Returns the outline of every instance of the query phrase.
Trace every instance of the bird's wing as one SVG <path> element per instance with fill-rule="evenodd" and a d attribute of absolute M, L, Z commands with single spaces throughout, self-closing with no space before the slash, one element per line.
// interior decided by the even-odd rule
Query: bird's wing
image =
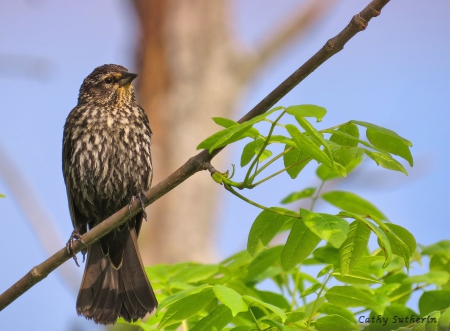
<path fill-rule="evenodd" d="M 62 169 L 66 187 L 67 194 L 70 213 L 72 221 L 73 227 L 79 229 L 79 233 L 82 234 L 87 231 L 87 221 L 80 211 L 76 205 L 72 196 L 73 191 L 71 187 L 70 174 L 71 170 L 68 163 L 70 162 L 73 151 L 72 139 L 70 139 L 68 130 L 66 124 L 64 128 L 63 141 L 62 165 Z"/>

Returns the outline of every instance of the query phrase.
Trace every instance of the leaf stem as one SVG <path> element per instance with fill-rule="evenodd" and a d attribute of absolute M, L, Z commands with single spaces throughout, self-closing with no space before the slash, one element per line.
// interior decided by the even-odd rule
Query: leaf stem
<path fill-rule="evenodd" d="M 306 329 L 306 331 L 308 331 L 315 311 L 316 306 L 321 295 L 324 290 L 327 283 L 331 277 L 332 275 L 332 271 L 330 271 L 318 294 L 316 300 L 314 301 L 313 308 L 312 308 L 310 316 L 308 318 Z"/>
<path fill-rule="evenodd" d="M 255 172 L 253 176 L 251 176 L 251 180 L 252 180 L 260 173 L 271 164 L 278 159 L 293 149 L 293 147 L 291 147 L 285 150 L 281 153 L 274 157 L 265 164 L 259 170 Z"/>
<path fill-rule="evenodd" d="M 325 180 L 322 180 L 322 182 L 318 189 L 316 194 L 315 197 L 312 198 L 311 207 L 310 205 L 310 210 L 313 211 L 315 203 L 318 198 L 320 193 L 324 186 L 325 182 Z"/>
<path fill-rule="evenodd" d="M 256 318 L 252 310 L 251 311 L 251 307 L 249 307 L 249 311 L 254 321 L 256 326 L 259 331 L 262 331 L 261 327 L 260 327 Z"/>
<path fill-rule="evenodd" d="M 310 159 L 310 157 L 306 157 L 308 158 L 303 159 L 288 166 L 263 179 L 254 184 L 251 184 L 246 187 L 251 189 L 262 183 L 266 181 L 291 168 Z"/>
<path fill-rule="evenodd" d="M 279 214 L 284 216 L 295 217 L 294 214 L 285 213 L 259 204 L 251 200 L 240 194 L 236 191 L 230 186 L 225 183 L 224 182 L 224 187 L 230 192 L 241 199 L 242 200 L 252 205 L 261 209 L 269 211 L 274 213 Z"/>
<path fill-rule="evenodd" d="M 286 112 L 285 109 L 277 118 L 272 124 L 268 135 L 266 138 L 262 147 L 255 159 L 252 163 L 248 170 L 244 180 L 244 186 L 247 186 L 250 176 L 251 173 L 256 164 L 259 160 L 260 157 L 269 143 L 270 138 L 276 125 L 276 124 Z"/>

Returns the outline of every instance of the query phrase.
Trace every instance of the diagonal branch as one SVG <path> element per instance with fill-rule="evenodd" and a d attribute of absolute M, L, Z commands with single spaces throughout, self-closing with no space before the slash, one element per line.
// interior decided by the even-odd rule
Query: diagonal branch
<path fill-rule="evenodd" d="M 352 18 L 350 22 L 338 35 L 331 39 L 313 56 L 269 94 L 243 117 L 238 121 L 241 123 L 266 112 L 291 90 L 329 58 L 341 50 L 348 41 L 357 33 L 365 29 L 370 19 L 379 15 L 382 9 L 390 0 L 373 0 L 370 4 Z M 147 200 L 146 207 L 167 193 L 197 172 L 208 169 L 209 163 L 223 148 L 214 150 L 210 155 L 206 149 L 190 159 L 181 167 L 146 193 Z M 70 258 L 66 248 L 62 248 L 52 256 L 37 266 L 33 268 L 23 277 L 0 296 L 0 311 Z M 134 201 L 130 209 L 127 205 L 82 236 L 82 238 L 86 245 L 90 245 L 120 225 L 124 223 L 141 210 L 140 201 Z M 76 254 L 85 247 L 80 241 L 76 241 L 73 249 Z"/>
<path fill-rule="evenodd" d="M 243 71 L 247 77 L 251 76 L 264 64 L 275 57 L 280 51 L 284 47 L 302 35 L 333 7 L 337 0 L 311 0 L 307 5 L 303 5 L 297 9 L 292 17 L 285 19 L 280 28 L 270 35 L 267 39 L 256 52 L 255 56 L 249 56 L 244 62 L 244 66 L 247 70 Z"/>

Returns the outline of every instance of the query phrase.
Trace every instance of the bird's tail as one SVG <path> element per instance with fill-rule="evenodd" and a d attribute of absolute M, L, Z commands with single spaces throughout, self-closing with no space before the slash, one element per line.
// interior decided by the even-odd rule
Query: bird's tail
<path fill-rule="evenodd" d="M 125 237 L 122 265 L 117 270 L 103 252 L 99 240 L 88 248 L 88 257 L 76 305 L 78 314 L 90 319 L 99 324 L 114 324 L 119 317 L 123 317 L 128 322 L 142 318 L 148 313 L 156 308 L 158 304 L 142 263 L 137 244 L 137 238 L 134 228 L 130 231 L 127 229 L 128 234 L 122 233 Z"/>

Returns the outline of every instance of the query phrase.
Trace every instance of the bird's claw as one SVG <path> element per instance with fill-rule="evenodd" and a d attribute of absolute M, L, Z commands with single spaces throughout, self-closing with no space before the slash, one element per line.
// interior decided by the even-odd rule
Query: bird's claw
<path fill-rule="evenodd" d="M 148 199 L 147 198 L 144 191 L 139 192 L 136 196 L 132 196 L 131 200 L 128 206 L 129 211 L 131 211 L 131 209 L 133 202 L 137 199 L 139 200 L 141 207 L 143 215 L 143 217 L 147 222 L 147 214 L 146 214 L 144 201 Z"/>
<path fill-rule="evenodd" d="M 77 240 L 81 241 L 82 244 L 85 244 L 80 233 L 78 228 L 75 228 L 72 232 L 72 233 L 66 245 L 66 249 L 68 253 L 74 260 L 77 266 L 80 267 L 77 257 L 73 250 L 73 244 L 75 240 Z M 85 260 L 85 251 L 82 251 L 83 259 L 83 263 Z"/>

